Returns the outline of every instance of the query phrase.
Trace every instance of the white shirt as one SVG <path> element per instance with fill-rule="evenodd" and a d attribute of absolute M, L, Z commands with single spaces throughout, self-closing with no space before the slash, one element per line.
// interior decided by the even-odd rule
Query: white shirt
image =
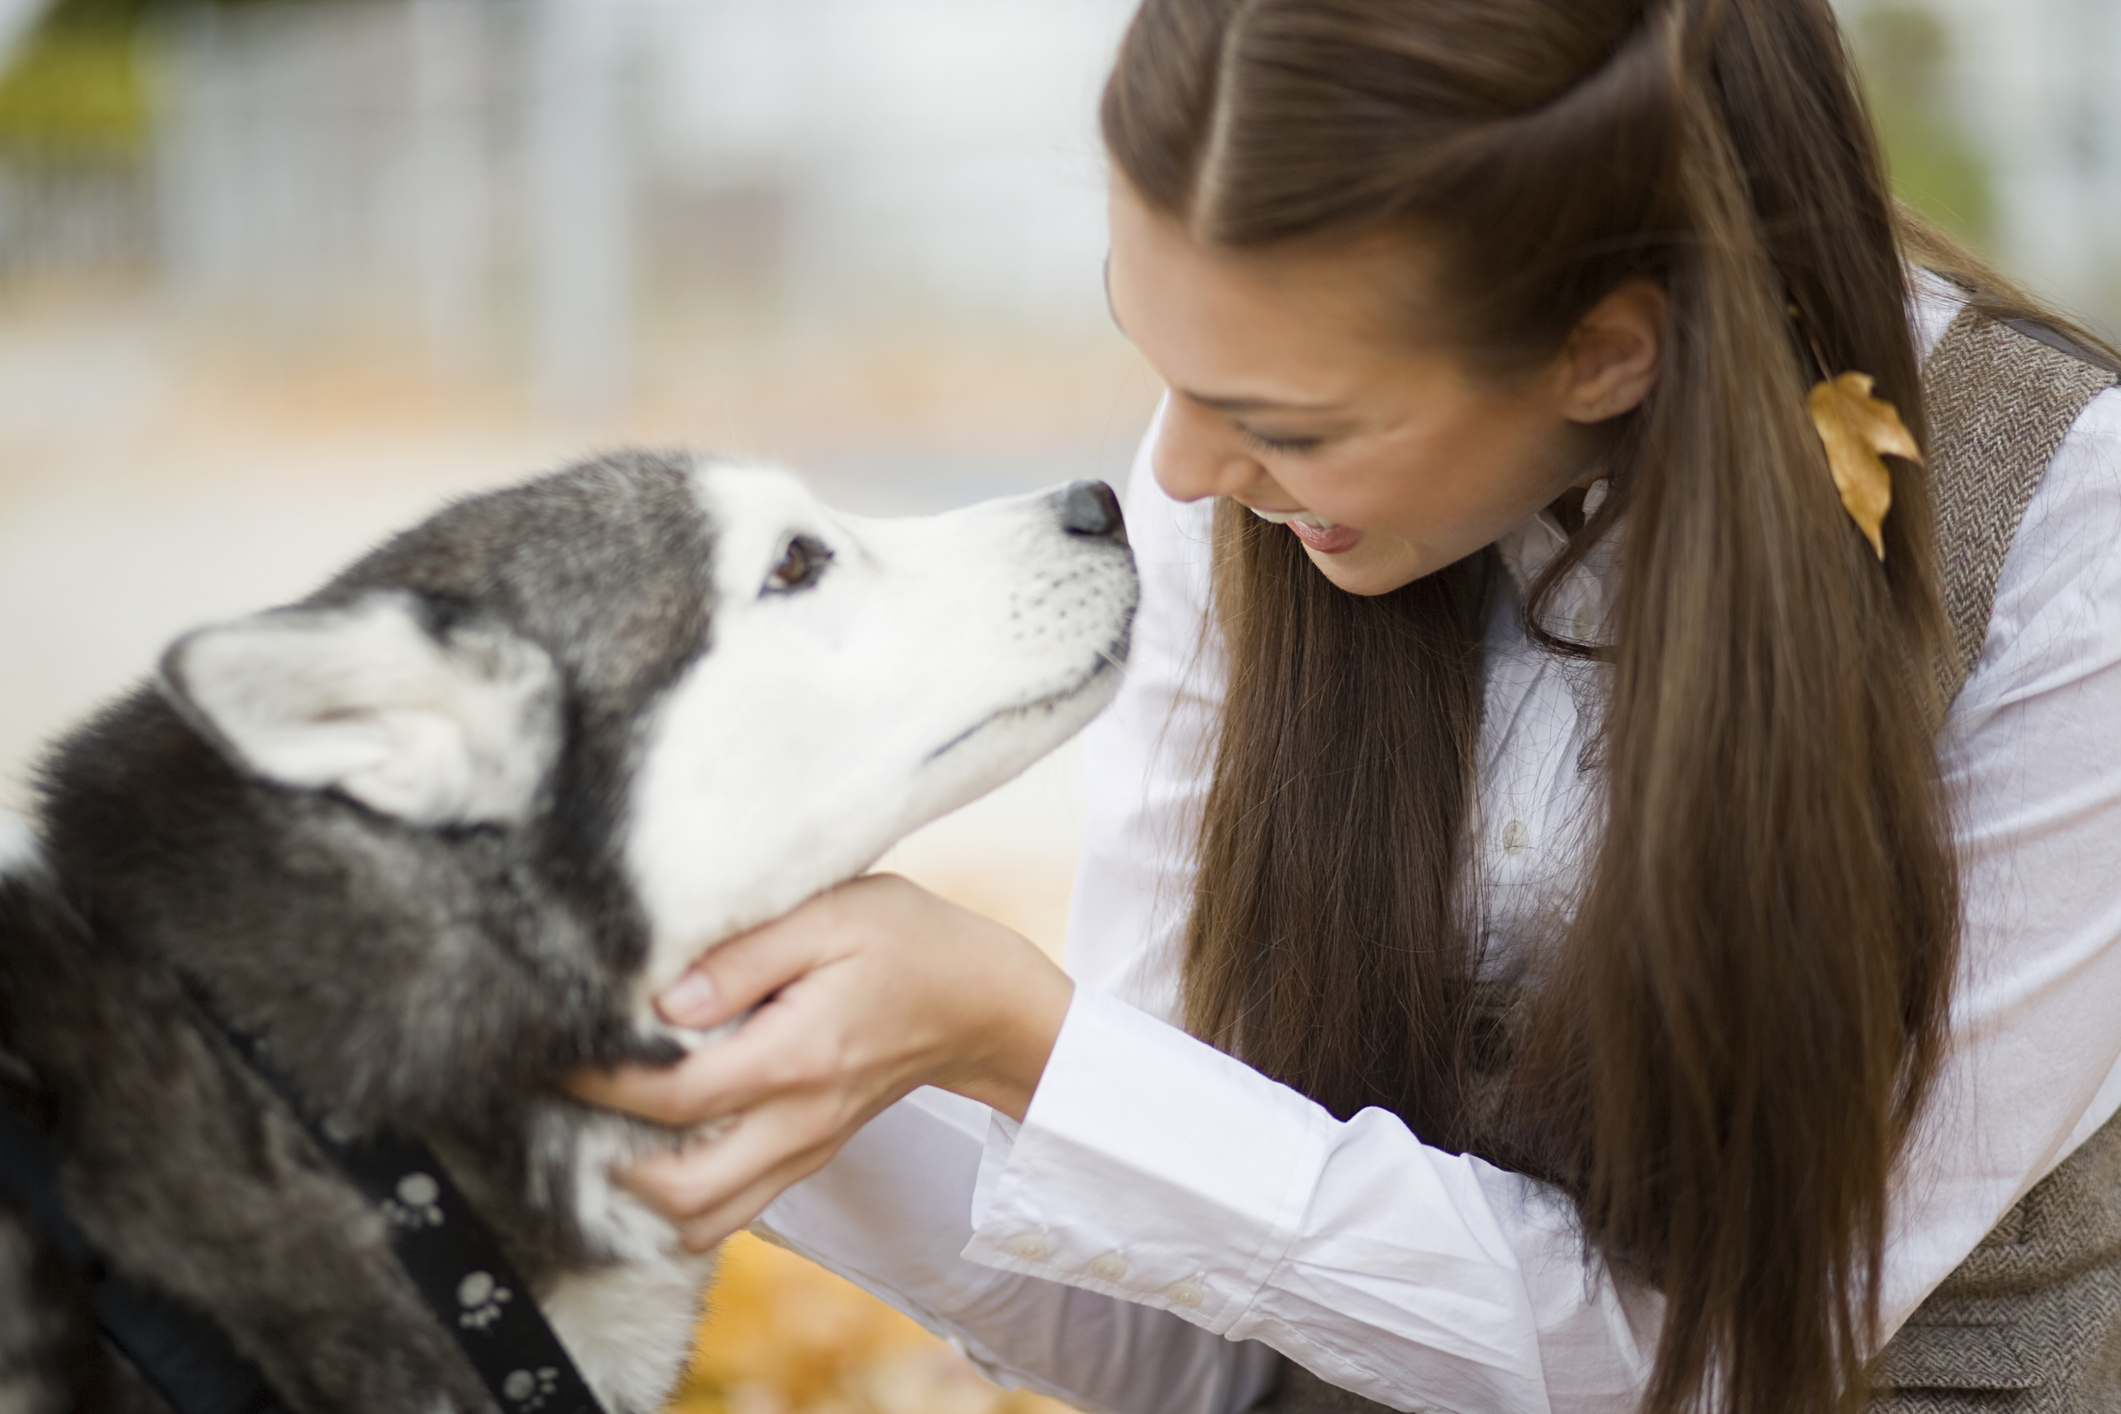
<path fill-rule="evenodd" d="M 1334 1383 L 1395 1408 L 1519 1413 L 1633 1409 L 1653 1362 L 1663 1299 L 1586 1259 L 1572 1207 L 1557 1191 L 1484 1162 L 1427 1148 L 1392 1114 L 1368 1109 L 1347 1122 L 1177 1029 L 1177 957 L 1222 665 L 1199 645 L 1207 594 L 1208 505 L 1170 502 L 1147 472 L 1150 430 L 1127 503 L 1144 592 L 1125 689 L 1086 736 L 1090 823 L 1066 954 L 1079 988 L 1023 1126 L 943 1092 L 920 1091 L 873 1122 L 825 1169 L 775 1202 L 760 1230 L 834 1268 L 941 1332 L 998 1378 L 1099 1408 L 1157 1414 L 1227 1414 L 1263 1393 L 1277 1349 Z M 1964 943 L 1941 1079 L 1893 1190 L 1882 1308 L 1888 1336 L 2021 1196 L 2121 1107 L 2121 390 L 2107 392 L 2079 418 L 2034 496 L 2004 566 L 1979 663 L 1951 711 L 1942 750 L 1964 865 Z M 1595 672 L 1544 653 L 1523 636 L 1512 601 L 1491 620 L 1477 811 L 1489 918 L 1506 928 L 1578 879 L 1590 784 L 1577 765 L 1595 707 Z M 1566 578 L 1552 604 L 1562 627 L 1596 628 L 1615 569 L 1595 554 Z M 1544 515 L 1515 530 L 1500 547 L 1519 589 L 1563 543 Z M 1925 356 L 1959 308 L 1946 286 L 1925 282 L 1914 319 Z"/>

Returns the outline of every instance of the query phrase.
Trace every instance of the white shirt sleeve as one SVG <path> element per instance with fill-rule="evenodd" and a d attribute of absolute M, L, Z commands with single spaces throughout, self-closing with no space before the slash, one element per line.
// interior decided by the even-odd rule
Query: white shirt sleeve
<path fill-rule="evenodd" d="M 1422 1145 L 1394 1115 L 1367 1109 L 1343 1125 L 1303 1096 L 1119 1001 L 1080 989 L 1024 1126 L 994 1124 L 975 1233 L 965 1255 L 1003 1270 L 1042 1274 L 1169 1311 L 1225 1337 L 1264 1341 L 1336 1384 L 1398 1409 L 1469 1411 L 1623 1410 L 1635 1407 L 1653 1355 L 1662 1302 L 1644 1292 L 1623 1293 L 1584 1260 L 1572 1207 L 1555 1193 L 1512 1173 Z"/>
<path fill-rule="evenodd" d="M 988 1121 L 975 1174 L 962 1171 L 969 1128 L 948 1146 L 950 1181 L 866 1201 L 866 1229 L 898 1222 L 920 1249 L 865 1261 L 891 1244 L 826 1222 L 803 1190 L 887 1174 L 888 1126 L 779 1202 L 767 1217 L 792 1242 L 874 1285 L 1007 1376 L 1102 1407 L 1242 1411 L 1268 1376 L 1259 1341 L 1355 1392 L 1399 1410 L 1567 1411 L 1633 1408 L 1653 1361 L 1662 1299 L 1618 1282 L 1584 1248 L 1568 1203 L 1529 1179 L 1426 1147 L 1392 1115 L 1367 1110 L 1347 1122 L 1173 1028 L 1177 929 L 1191 881 L 1187 845 L 1204 778 L 1198 762 L 1215 704 L 1194 663 L 1203 563 L 1171 578 L 1161 597 L 1146 555 L 1142 636 L 1128 686 L 1089 745 L 1092 832 L 1069 949 L 1081 985 L 1024 1126 Z M 1938 1092 L 1896 1183 L 1884 1278 L 1888 1336 L 2022 1194 L 2121 1107 L 2121 749 L 2121 393 L 2105 394 L 2079 420 L 2036 495 L 2005 565 L 1981 659 L 1952 713 L 1944 755 L 1965 866 L 1965 943 Z M 1144 543 L 1184 560 L 1206 531 L 1138 478 L 1128 512 Z"/>
<path fill-rule="evenodd" d="M 1267 1392 L 1278 1365 L 1264 1346 L 1234 1343 L 1159 1310 L 1030 1275 L 995 1271 L 959 1256 L 971 1237 L 970 1214 L 991 1111 L 973 1101 L 924 1088 L 865 1125 L 825 1169 L 783 1194 L 753 1226 L 753 1232 L 829 1267 L 936 1332 L 996 1381 L 1114 1414 L 1222 1414 L 1247 1408 Z"/>
<path fill-rule="evenodd" d="M 1224 673 L 1218 635 L 1202 633 L 1207 622 L 1212 502 L 1176 503 L 1160 492 L 1148 461 L 1163 418 L 1161 408 L 1137 455 L 1127 499 L 1128 534 L 1140 578 L 1141 594 L 1124 685 L 1108 708 L 1082 734 L 1086 771 L 1085 842 L 1069 916 L 1065 953 L 1067 969 L 1078 982 L 1175 1023 L 1179 1013 L 1177 964 L 1184 924 L 1191 905 L 1194 838 L 1205 798 Z"/>

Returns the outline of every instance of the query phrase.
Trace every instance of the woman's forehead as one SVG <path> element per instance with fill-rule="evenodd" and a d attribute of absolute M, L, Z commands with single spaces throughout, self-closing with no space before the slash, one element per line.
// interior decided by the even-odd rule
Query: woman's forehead
<path fill-rule="evenodd" d="M 1178 220 L 1150 208 L 1122 182 L 1114 182 L 1107 284 L 1114 319 L 1170 383 L 1209 405 L 1242 413 L 1263 404 L 1316 408 L 1344 403 L 1389 367 L 1435 347 L 1419 336 L 1432 262 L 1425 247 L 1410 235 L 1374 233 L 1355 240 L 1233 251 L 1204 246 Z"/>

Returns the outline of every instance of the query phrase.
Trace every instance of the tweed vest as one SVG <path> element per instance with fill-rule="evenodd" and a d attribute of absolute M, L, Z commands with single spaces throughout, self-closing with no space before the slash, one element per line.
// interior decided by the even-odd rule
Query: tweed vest
<path fill-rule="evenodd" d="M 2108 1414 L 2121 1408 L 2121 1118 L 2117 1116 L 2032 1189 L 1896 1333 L 1872 1367 L 1872 1414 Z M 1945 701 L 1955 698 L 1971 673 L 1983 641 L 2004 559 L 2033 493 L 2071 426 L 2093 398 L 2116 382 L 2116 372 L 2039 325 L 1991 321 L 1968 308 L 1954 321 L 1923 369 L 1932 443 L 1930 475 L 1939 559 L 1951 641 L 1937 670 Z M 1252 1414 L 1362 1414 L 1387 1408 L 1327 1384 L 1293 1362 L 1284 1361 L 1276 1389 Z"/>

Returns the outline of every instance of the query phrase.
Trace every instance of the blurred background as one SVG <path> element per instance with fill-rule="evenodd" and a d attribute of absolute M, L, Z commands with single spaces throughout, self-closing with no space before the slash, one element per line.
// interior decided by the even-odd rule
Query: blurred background
<path fill-rule="evenodd" d="M 915 512 L 1087 475 L 1120 480 L 1158 389 L 1107 320 L 1101 290 L 1103 170 L 1092 121 L 1096 91 L 1132 0 L 33 0 L 0 0 L 0 809 L 21 805 L 37 745 L 135 677 L 183 627 L 287 599 L 437 501 L 622 442 L 680 444 L 784 460 L 850 510 Z M 2097 326 L 2121 331 L 2121 0 L 1844 0 L 1844 15 L 1902 195 Z M 735 1243 L 683 1408 L 753 1414 L 992 1414 L 1042 1406 L 993 1388 L 903 1320 L 780 1252 Z M 1065 751 L 1001 793 L 915 836 L 891 862 L 1058 950 L 1080 821 L 1076 767 Z"/>

